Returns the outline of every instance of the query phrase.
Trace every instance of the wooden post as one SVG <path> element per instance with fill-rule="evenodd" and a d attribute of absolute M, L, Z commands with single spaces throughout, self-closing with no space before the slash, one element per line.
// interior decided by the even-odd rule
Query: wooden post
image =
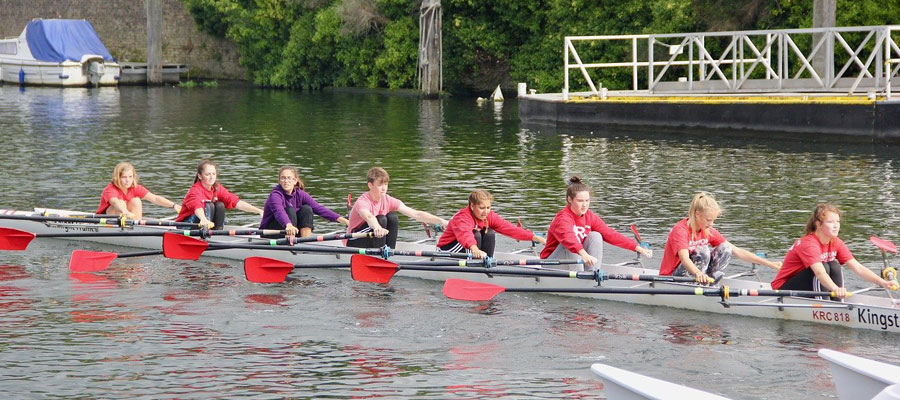
<path fill-rule="evenodd" d="M 826 28 L 835 26 L 836 12 L 836 0 L 814 0 L 813 5 L 813 28 Z M 829 70 L 828 61 L 833 59 L 826 52 L 829 48 L 827 42 L 812 59 L 812 65 L 816 72 L 827 84 L 827 79 L 831 78 L 828 73 Z M 813 34 L 812 46 L 814 47 L 824 35 L 822 34 Z M 830 48 L 833 49 L 833 42 Z"/>
<path fill-rule="evenodd" d="M 148 85 L 158 85 L 163 83 L 162 72 L 162 24 L 163 20 L 162 11 L 162 0 L 145 0 L 147 20 L 147 81 Z"/>
<path fill-rule="evenodd" d="M 420 10 L 419 24 L 420 28 L 419 59 L 417 73 L 422 93 L 425 97 L 438 97 L 442 89 L 442 14 L 440 0 L 423 0 Z"/>

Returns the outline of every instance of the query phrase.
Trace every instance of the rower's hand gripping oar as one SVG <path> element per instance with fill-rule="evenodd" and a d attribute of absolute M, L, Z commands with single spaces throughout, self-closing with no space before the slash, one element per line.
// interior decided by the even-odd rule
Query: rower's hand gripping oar
<path fill-rule="evenodd" d="M 898 254 L 898 247 L 893 243 L 887 240 L 874 236 L 870 236 L 870 241 L 881 250 L 883 261 L 883 267 L 881 273 L 882 278 L 892 282 L 891 290 L 897 290 L 900 286 L 897 282 L 897 271 L 894 267 L 890 266 L 887 255 L 887 252 Z M 888 291 L 888 295 L 893 299 L 893 298 Z"/>
<path fill-rule="evenodd" d="M 706 288 L 702 287 L 686 288 L 604 287 L 568 288 L 509 288 L 498 285 L 470 281 L 459 279 L 447 279 L 443 288 L 443 293 L 447 298 L 470 301 L 486 301 L 503 292 L 534 292 L 567 293 L 614 294 L 624 294 L 633 295 L 642 294 L 665 295 L 693 295 L 715 297 L 719 297 L 724 301 L 731 297 L 744 296 L 806 297 L 835 296 L 835 292 L 820 291 L 774 290 L 731 289 L 726 286 L 719 288 Z"/>

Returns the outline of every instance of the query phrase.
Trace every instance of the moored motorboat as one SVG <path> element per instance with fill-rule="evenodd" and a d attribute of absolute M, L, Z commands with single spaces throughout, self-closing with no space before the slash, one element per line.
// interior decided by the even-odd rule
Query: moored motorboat
<path fill-rule="evenodd" d="M 872 399 L 891 386 L 900 384 L 900 366 L 893 365 L 824 348 L 818 351 L 818 355 L 829 362 L 836 390 L 841 400 Z M 886 395 L 891 393 L 890 389 Z"/>
<path fill-rule="evenodd" d="M 0 39 L 0 78 L 4 82 L 26 85 L 37 85 L 70 87 L 79 86 L 117 86 L 122 70 L 95 32 L 90 22 L 83 20 L 49 19 L 36 19 L 29 22 L 18 37 Z"/>
<path fill-rule="evenodd" d="M 900 309 L 890 298 L 861 294 L 856 294 L 844 302 L 837 302 L 812 298 L 787 296 L 755 297 L 752 292 L 771 289 L 768 283 L 727 277 L 719 283 L 731 289 L 746 291 L 747 295 L 735 298 L 721 298 L 689 295 L 639 294 L 606 294 L 588 293 L 589 289 L 597 286 L 597 280 L 554 277 L 527 277 L 496 274 L 450 273 L 439 271 L 401 270 L 396 275 L 443 281 L 449 278 L 460 278 L 512 287 L 529 288 L 539 291 L 553 292 L 563 290 L 576 291 L 558 294 L 657 306 L 663 306 L 724 314 L 805 321 L 835 326 L 893 332 L 900 332 Z M 208 255 L 241 260 L 251 256 L 267 257 L 295 264 L 350 262 L 350 255 L 319 252 L 294 252 L 271 250 L 222 249 Z M 0 225 L 38 234 L 47 234 L 65 232 L 97 232 L 103 230 L 170 230 L 175 228 L 147 226 L 101 227 L 95 224 L 59 223 L 0 218 Z M 161 246 L 161 237 L 125 236 L 121 237 L 98 237 L 76 238 L 80 240 L 159 250 Z M 601 280 L 601 286 L 609 288 L 640 288 L 679 289 L 692 288 L 691 292 L 697 291 L 695 285 L 669 282 L 645 282 L 625 280 Z M 644 268 L 636 262 L 603 265 L 603 271 L 608 274 L 633 275 L 647 275 L 658 274 L 658 270 Z M 72 211 L 35 209 L 31 211 L 0 210 L 1 215 L 39 215 L 43 212 L 60 215 L 78 214 Z M 263 241 L 257 237 L 223 236 L 208 238 L 211 243 L 248 243 Z M 418 243 L 398 242 L 397 251 L 435 251 L 433 243 Z M 497 252 L 496 260 L 516 260 L 535 257 L 518 254 Z M 397 263 L 421 259 L 409 256 L 392 258 Z M 317 244 L 313 246 L 341 246 L 339 242 Z"/>
<path fill-rule="evenodd" d="M 606 398 L 610 400 L 676 400 L 680 399 L 689 400 L 728 400 L 728 398 L 685 386 L 646 376 L 600 363 L 591 365 L 591 370 L 603 380 Z"/>

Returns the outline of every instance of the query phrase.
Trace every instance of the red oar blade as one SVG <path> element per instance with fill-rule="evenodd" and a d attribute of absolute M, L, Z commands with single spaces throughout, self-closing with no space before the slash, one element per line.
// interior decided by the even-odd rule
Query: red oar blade
<path fill-rule="evenodd" d="M 265 257 L 249 257 L 244 260 L 244 269 L 246 278 L 248 281 L 260 283 L 279 283 L 284 282 L 287 276 L 293 269 L 294 265 L 290 263 Z"/>
<path fill-rule="evenodd" d="M 446 280 L 443 289 L 443 293 L 446 297 L 457 300 L 476 301 L 483 301 L 490 300 L 498 294 L 503 292 L 507 289 L 502 286 L 491 284 L 475 282 L 461 279 L 452 278 Z"/>
<path fill-rule="evenodd" d="M 887 240 L 879 238 L 875 236 L 870 236 L 870 241 L 878 248 L 887 252 L 894 253 L 898 252 L 897 246 L 893 243 Z"/>
<path fill-rule="evenodd" d="M 351 275 L 353 280 L 376 283 L 388 283 L 399 268 L 397 264 L 380 258 L 366 255 L 356 254 L 351 257 Z"/>
<path fill-rule="evenodd" d="M 163 237 L 163 255 L 168 258 L 188 260 L 197 260 L 204 251 L 208 249 L 209 243 L 203 240 L 198 239 L 174 233 L 165 233 Z"/>
<path fill-rule="evenodd" d="M 99 252 L 83 250 L 74 250 L 70 258 L 69 269 L 73 272 L 95 272 L 104 270 L 119 256 L 115 253 L 105 252 Z"/>
<path fill-rule="evenodd" d="M 0 250 L 25 250 L 30 242 L 34 239 L 36 235 L 32 233 L 12 228 L 0 228 Z"/>
<path fill-rule="evenodd" d="M 639 243 L 642 242 L 643 242 L 635 224 L 631 224 L 630 228 L 636 239 Z"/>

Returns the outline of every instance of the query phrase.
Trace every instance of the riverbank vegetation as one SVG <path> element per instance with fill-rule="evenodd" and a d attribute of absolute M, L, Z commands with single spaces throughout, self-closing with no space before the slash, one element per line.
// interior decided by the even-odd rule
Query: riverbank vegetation
<path fill-rule="evenodd" d="M 443 0 L 443 88 L 450 92 L 488 92 L 499 83 L 510 88 L 517 82 L 525 82 L 539 91 L 559 91 L 563 83 L 563 37 L 571 35 L 598 35 L 687 32 L 811 27 L 812 0 L 630 0 L 608 1 L 584 0 Z M 416 87 L 419 0 L 183 0 L 202 31 L 232 40 L 238 47 L 250 81 L 259 86 L 315 89 L 327 86 L 381 88 L 412 88 Z M 872 0 L 838 0 L 837 26 L 896 24 L 900 5 Z M 623 70 L 606 71 L 598 77 L 609 87 L 628 88 L 631 71 Z M 596 47 L 585 54 L 622 60 L 625 49 Z"/>

